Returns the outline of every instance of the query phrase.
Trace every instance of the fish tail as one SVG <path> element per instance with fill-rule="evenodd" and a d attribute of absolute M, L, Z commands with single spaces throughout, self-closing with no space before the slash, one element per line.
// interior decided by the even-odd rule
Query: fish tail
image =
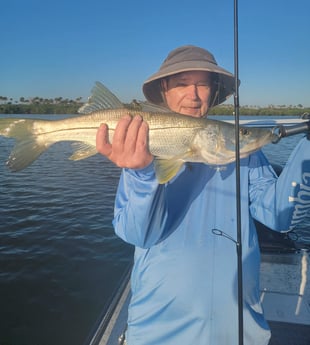
<path fill-rule="evenodd" d="M 33 124 L 35 120 L 29 119 L 9 119 L 0 119 L 0 136 L 16 139 L 16 143 L 6 163 L 10 170 L 16 172 L 21 170 L 27 167 L 45 151 L 51 144 L 44 142 L 39 140 L 38 136 L 34 134 L 33 128 Z"/>

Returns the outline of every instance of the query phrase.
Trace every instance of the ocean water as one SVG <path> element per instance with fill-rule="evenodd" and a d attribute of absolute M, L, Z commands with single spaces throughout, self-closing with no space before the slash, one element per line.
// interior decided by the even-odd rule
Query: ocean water
<path fill-rule="evenodd" d="M 67 160 L 72 151 L 70 143 L 58 143 L 53 146 L 32 165 L 20 173 L 11 173 L 4 164 L 13 146 L 13 141 L 0 137 L 0 316 L 0 345 L 83 345 L 97 319 L 108 303 L 120 280 L 123 273 L 132 260 L 133 248 L 116 237 L 112 227 L 113 204 L 120 170 L 100 155 L 78 162 Z M 275 145 L 269 145 L 264 148 L 266 155 L 277 164 L 284 165 L 291 151 L 300 138 L 292 136 Z M 309 226 L 309 217 L 298 231 L 299 241 L 310 244 Z"/>

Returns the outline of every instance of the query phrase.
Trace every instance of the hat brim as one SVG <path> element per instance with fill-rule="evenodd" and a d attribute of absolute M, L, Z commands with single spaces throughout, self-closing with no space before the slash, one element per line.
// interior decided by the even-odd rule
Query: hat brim
<path fill-rule="evenodd" d="M 190 61 L 176 63 L 172 66 L 168 66 L 163 68 L 159 71 L 151 76 L 144 82 L 143 87 L 143 92 L 145 96 L 148 101 L 158 105 L 165 105 L 162 95 L 161 89 L 160 80 L 166 77 L 180 73 L 190 71 L 206 71 L 212 73 L 217 74 L 218 78 L 217 79 L 218 84 L 215 93 L 215 97 L 212 101 L 212 106 L 222 103 L 234 93 L 235 79 L 231 73 L 215 64 L 204 61 L 196 61 L 198 60 L 190 62 Z"/>

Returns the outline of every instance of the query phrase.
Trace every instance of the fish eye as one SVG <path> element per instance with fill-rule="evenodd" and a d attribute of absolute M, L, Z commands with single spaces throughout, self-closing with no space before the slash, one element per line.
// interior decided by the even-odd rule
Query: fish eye
<path fill-rule="evenodd" d="M 250 132 L 247 128 L 241 128 L 240 130 L 240 134 L 244 136 L 247 136 L 251 133 Z"/>

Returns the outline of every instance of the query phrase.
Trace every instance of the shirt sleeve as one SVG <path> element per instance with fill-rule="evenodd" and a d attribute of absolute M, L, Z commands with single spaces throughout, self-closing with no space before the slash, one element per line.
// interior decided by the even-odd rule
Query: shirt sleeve
<path fill-rule="evenodd" d="M 253 217 L 270 228 L 279 231 L 286 231 L 291 230 L 299 224 L 310 210 L 310 142 L 307 138 L 303 138 L 294 149 L 278 179 L 265 158 L 260 157 L 261 161 L 259 165 L 254 161 L 258 159 L 254 154 L 250 166 L 258 166 L 254 169 L 250 169 L 250 202 L 251 200 L 250 210 Z"/>
<path fill-rule="evenodd" d="M 147 248 L 158 242 L 163 237 L 164 226 L 166 215 L 164 191 L 165 186 L 158 184 L 155 174 L 153 163 L 145 168 L 139 170 L 127 169 L 123 169 L 120 180 L 116 197 L 115 204 L 114 218 L 113 223 L 116 234 L 125 241 L 136 246 Z"/>

